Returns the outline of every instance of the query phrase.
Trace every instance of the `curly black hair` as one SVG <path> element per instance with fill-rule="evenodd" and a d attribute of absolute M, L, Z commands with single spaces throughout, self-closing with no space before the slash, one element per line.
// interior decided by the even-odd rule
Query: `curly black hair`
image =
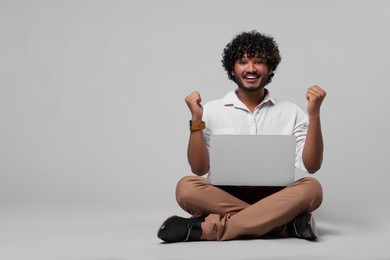
<path fill-rule="evenodd" d="M 247 32 L 243 32 L 239 34 L 229 43 L 228 43 L 224 49 L 221 62 L 228 75 L 229 79 L 235 82 L 235 78 L 231 73 L 237 60 L 242 58 L 246 54 L 249 58 L 259 56 L 264 59 L 268 67 L 274 72 L 281 60 L 281 58 L 277 44 L 272 37 L 265 35 L 254 30 Z M 271 82 L 274 75 L 273 73 L 269 76 L 267 84 Z"/>

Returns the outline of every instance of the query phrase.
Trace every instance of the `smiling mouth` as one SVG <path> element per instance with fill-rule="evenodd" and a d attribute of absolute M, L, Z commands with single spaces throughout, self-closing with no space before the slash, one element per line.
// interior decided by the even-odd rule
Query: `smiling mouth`
<path fill-rule="evenodd" d="M 261 75 L 256 74 L 246 74 L 242 77 L 245 79 L 250 80 L 255 80 L 261 77 L 259 76 Z"/>

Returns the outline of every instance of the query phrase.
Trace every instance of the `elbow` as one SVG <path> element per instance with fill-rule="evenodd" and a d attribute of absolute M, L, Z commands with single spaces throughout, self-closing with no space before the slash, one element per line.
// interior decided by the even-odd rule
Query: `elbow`
<path fill-rule="evenodd" d="M 312 168 L 306 168 L 307 171 L 311 174 L 313 174 L 317 172 L 321 167 L 314 167 Z"/>
<path fill-rule="evenodd" d="M 203 168 L 197 167 L 199 168 L 193 167 L 191 167 L 191 169 L 192 173 L 193 173 L 198 176 L 202 176 L 208 173 L 209 171 L 209 166 L 205 167 L 201 167 Z"/>
<path fill-rule="evenodd" d="M 320 157 L 312 159 L 306 158 L 308 157 L 303 157 L 303 164 L 307 171 L 308 172 L 311 174 L 313 174 L 317 172 L 321 168 L 323 159 L 321 155 Z"/>
<path fill-rule="evenodd" d="M 311 174 L 312 174 L 316 173 L 319 169 L 320 171 L 321 165 L 322 164 L 319 164 L 315 165 L 305 165 L 306 170 Z"/>

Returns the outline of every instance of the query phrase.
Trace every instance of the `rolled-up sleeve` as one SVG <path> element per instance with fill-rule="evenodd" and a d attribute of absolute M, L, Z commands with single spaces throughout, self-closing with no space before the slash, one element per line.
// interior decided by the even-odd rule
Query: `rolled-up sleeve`
<path fill-rule="evenodd" d="M 205 123 L 205 129 L 203 129 L 203 134 L 206 145 L 207 148 L 210 153 L 210 142 L 211 132 L 210 123 L 207 112 L 207 106 L 205 106 L 204 109 L 202 117 L 202 119 Z"/>
<path fill-rule="evenodd" d="M 308 120 L 306 115 L 303 111 L 299 110 L 297 111 L 299 111 L 296 116 L 295 126 L 294 131 L 294 135 L 296 138 L 296 150 L 295 167 L 301 169 L 303 172 L 308 173 L 308 172 L 304 165 L 302 156 L 307 134 L 308 124 Z"/>

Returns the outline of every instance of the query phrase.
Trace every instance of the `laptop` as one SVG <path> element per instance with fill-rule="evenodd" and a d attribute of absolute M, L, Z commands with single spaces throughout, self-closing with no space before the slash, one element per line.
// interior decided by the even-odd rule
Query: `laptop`
<path fill-rule="evenodd" d="M 212 135 L 210 141 L 210 169 L 208 177 L 211 184 L 216 185 L 239 186 L 287 186 L 295 181 L 295 162 L 296 140 L 294 135 Z"/>

